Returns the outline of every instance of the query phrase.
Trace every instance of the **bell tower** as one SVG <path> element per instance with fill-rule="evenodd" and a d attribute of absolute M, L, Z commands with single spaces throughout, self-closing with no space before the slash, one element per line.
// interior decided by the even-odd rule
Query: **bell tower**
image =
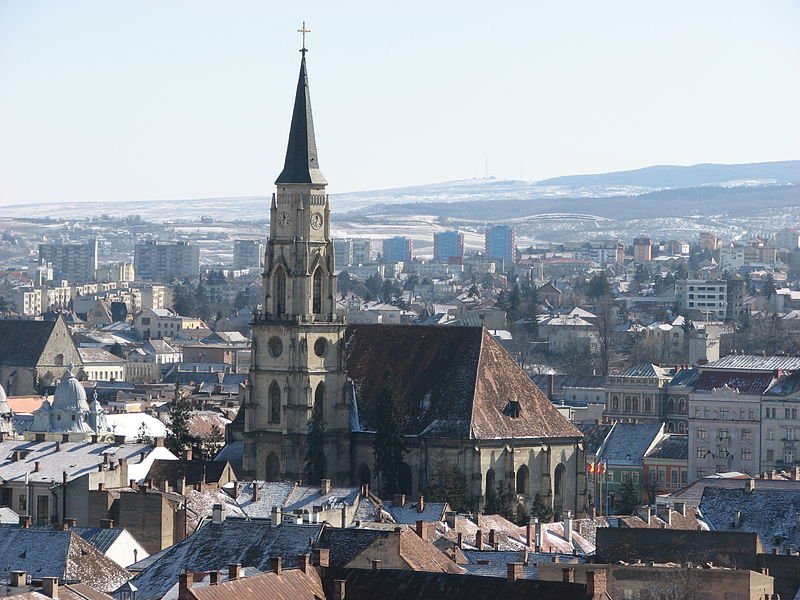
<path fill-rule="evenodd" d="M 349 482 L 349 411 L 344 392 L 345 381 L 343 352 L 344 318 L 336 315 L 333 243 L 330 237 L 330 207 L 326 181 L 319 168 L 307 73 L 304 22 L 302 55 L 284 167 L 274 184 L 278 187 L 271 200 L 269 233 L 263 277 L 264 311 L 255 313 L 248 395 L 245 399 L 245 446 L 242 466 L 253 477 L 263 480 L 297 480 L 312 477 L 328 477 L 343 484 Z M 317 457 L 310 469 L 308 457 L 312 454 Z"/>

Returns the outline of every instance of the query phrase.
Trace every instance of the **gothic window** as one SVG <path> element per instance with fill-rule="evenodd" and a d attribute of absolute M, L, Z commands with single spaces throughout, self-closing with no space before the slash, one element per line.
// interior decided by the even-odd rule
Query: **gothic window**
<path fill-rule="evenodd" d="M 667 412 L 670 413 L 674 412 L 675 407 L 675 403 L 674 398 L 670 397 L 668 398 L 667 407 Z"/>
<path fill-rule="evenodd" d="M 556 468 L 554 474 L 554 480 L 553 484 L 554 488 L 554 495 L 558 496 L 563 494 L 565 485 L 564 484 L 566 469 L 563 464 L 559 464 Z"/>
<path fill-rule="evenodd" d="M 519 494 L 527 494 L 528 483 L 529 477 L 529 470 L 526 465 L 522 465 L 517 471 L 516 480 L 516 492 Z"/>
<path fill-rule="evenodd" d="M 684 413 L 686 409 L 686 400 L 682 398 L 679 401 L 679 411 L 680 413 Z"/>
<path fill-rule="evenodd" d="M 274 380 L 269 387 L 270 417 L 269 419 L 270 423 L 280 423 L 281 417 L 281 392 L 279 384 Z"/>
<path fill-rule="evenodd" d="M 275 316 L 279 317 L 286 314 L 286 276 L 282 268 L 278 267 L 275 272 L 274 277 L 274 285 L 273 304 Z"/>
<path fill-rule="evenodd" d="M 322 270 L 318 267 L 315 271 L 313 278 L 313 305 L 312 312 L 319 315 L 322 311 Z"/>
<path fill-rule="evenodd" d="M 315 391 L 314 402 L 314 409 L 318 414 L 324 418 L 324 409 L 325 395 L 326 391 L 324 382 L 320 382 L 317 387 Z"/>
<path fill-rule="evenodd" d="M 493 469 L 489 469 L 487 472 L 485 477 L 486 481 L 486 493 L 487 495 L 491 494 L 495 492 L 495 474 Z"/>

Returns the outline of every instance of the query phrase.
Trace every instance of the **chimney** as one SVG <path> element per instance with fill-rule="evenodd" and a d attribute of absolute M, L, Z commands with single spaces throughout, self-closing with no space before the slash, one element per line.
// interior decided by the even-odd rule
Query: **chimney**
<path fill-rule="evenodd" d="M 526 547 L 528 548 L 532 547 L 532 524 L 530 519 L 526 525 Z"/>
<path fill-rule="evenodd" d="M 745 481 L 745 490 L 748 492 L 753 492 L 755 488 L 755 479 L 751 478 L 746 480 Z"/>
<path fill-rule="evenodd" d="M 103 491 L 104 489 L 104 483 L 102 482 L 98 482 L 97 486 L 97 490 L 99 491 Z"/>
<path fill-rule="evenodd" d="M 63 522 L 67 529 L 73 528 L 77 526 L 77 519 L 73 518 L 64 518 Z"/>
<path fill-rule="evenodd" d="M 686 516 L 686 504 L 682 502 L 678 502 L 674 503 L 674 510 L 679 513 L 683 516 Z"/>
<path fill-rule="evenodd" d="M 491 529 L 489 530 L 488 539 L 488 544 L 491 548 L 495 548 L 496 542 L 497 544 L 496 537 L 496 531 L 495 529 Z"/>
<path fill-rule="evenodd" d="M 242 574 L 242 567 L 240 563 L 230 563 L 228 566 L 228 580 L 236 580 L 240 578 Z"/>
<path fill-rule="evenodd" d="M 475 541 L 475 545 L 476 549 L 481 550 L 482 550 L 483 542 L 483 537 L 482 530 L 478 529 L 476 533 Z"/>
<path fill-rule="evenodd" d="M 568 543 L 572 543 L 572 511 L 566 511 L 563 521 L 564 538 Z"/>
<path fill-rule="evenodd" d="M 575 569 L 572 567 L 566 567 L 561 569 L 562 571 L 562 581 L 566 583 L 575 583 Z"/>
<path fill-rule="evenodd" d="M 270 569 L 277 575 L 281 575 L 282 565 L 282 559 L 280 556 L 270 557 Z"/>
<path fill-rule="evenodd" d="M 54 600 L 57 600 L 59 596 L 59 589 L 58 578 L 54 577 L 42 577 L 42 593 L 46 596 Z"/>
<path fill-rule="evenodd" d="M 31 529 L 32 519 L 31 515 L 25 515 L 20 517 L 20 523 L 22 528 L 25 529 Z"/>
<path fill-rule="evenodd" d="M 454 511 L 447 511 L 445 514 L 445 521 L 447 525 L 450 529 L 456 529 L 457 513 Z"/>
<path fill-rule="evenodd" d="M 790 474 L 790 478 L 795 481 L 796 481 L 800 480 L 800 466 L 794 466 L 791 471 Z"/>
<path fill-rule="evenodd" d="M 527 566 L 529 562 L 529 558 L 528 555 L 529 551 L 528 548 L 523 548 L 521 551 L 522 564 Z"/>
<path fill-rule="evenodd" d="M 642 506 L 637 508 L 637 516 L 643 521 L 648 524 L 650 523 L 650 519 L 652 515 L 652 510 L 650 506 Z"/>
<path fill-rule="evenodd" d="M 800 529 L 800 512 L 799 512 L 795 514 L 796 522 L 795 527 L 799 529 Z"/>
<path fill-rule="evenodd" d="M 153 443 L 154 447 L 164 447 L 164 438 L 162 437 L 157 437 L 153 439 Z"/>
<path fill-rule="evenodd" d="M 345 588 L 346 580 L 334 580 L 332 590 L 332 596 L 331 600 L 345 600 Z"/>
<path fill-rule="evenodd" d="M 416 520 L 416 533 L 422 540 L 426 541 L 430 541 L 430 524 L 422 520 Z"/>
<path fill-rule="evenodd" d="M 39 461 L 35 461 L 34 466 L 34 472 L 39 472 L 40 468 L 40 463 Z"/>
<path fill-rule="evenodd" d="M 190 461 L 192 460 L 192 451 L 191 449 L 187 449 L 183 451 L 183 457 L 182 455 L 183 460 Z"/>
<path fill-rule="evenodd" d="M 117 445 L 121 445 L 125 444 L 126 439 L 125 435 L 120 435 L 118 434 L 114 436 L 114 444 Z"/>
<path fill-rule="evenodd" d="M 90 437 L 92 445 L 98 443 L 99 436 L 97 435 L 99 434 L 92 434 Z"/>
<path fill-rule="evenodd" d="M 534 524 L 535 528 L 534 530 L 535 542 L 535 546 L 537 549 L 539 552 L 544 546 L 543 542 L 544 540 L 542 523 L 540 521 L 538 517 L 534 517 Z"/>
<path fill-rule="evenodd" d="M 222 504 L 214 504 L 212 510 L 212 524 L 221 524 L 223 520 Z"/>
<path fill-rule="evenodd" d="M 183 600 L 188 597 L 188 590 L 191 589 L 193 581 L 193 574 L 190 572 L 184 572 L 179 574 L 179 591 L 178 596 L 179 600 Z"/>
<path fill-rule="evenodd" d="M 400 508 L 404 507 L 405 503 L 405 495 L 403 494 L 397 494 L 393 496 L 393 506 L 396 508 Z"/>
<path fill-rule="evenodd" d="M 307 573 L 310 568 L 310 556 L 307 554 L 302 554 L 297 557 L 298 566 L 303 573 Z"/>
<path fill-rule="evenodd" d="M 110 529 L 114 528 L 114 521 L 111 519 L 101 519 L 100 522 L 100 527 L 103 529 Z"/>
<path fill-rule="evenodd" d="M 346 504 L 341 507 L 341 528 L 343 529 L 347 527 L 348 519 L 347 510 L 347 506 Z"/>
<path fill-rule="evenodd" d="M 657 514 L 658 516 L 667 526 L 671 526 L 671 518 L 672 512 L 669 506 L 664 507 L 657 507 Z"/>
<path fill-rule="evenodd" d="M 602 600 L 605 596 L 607 589 L 607 574 L 605 570 L 597 569 L 599 570 L 587 570 L 586 575 L 586 594 L 587 600 Z"/>
<path fill-rule="evenodd" d="M 460 550 L 463 546 L 463 536 L 462 532 L 457 532 L 457 545 Z"/>
<path fill-rule="evenodd" d="M 370 562 L 372 571 L 373 570 L 378 570 L 380 569 L 381 561 L 380 559 L 372 559 Z"/>
<path fill-rule="evenodd" d="M 734 514 L 734 522 L 733 524 L 734 528 L 739 528 L 741 524 L 741 511 L 737 510 Z"/>
<path fill-rule="evenodd" d="M 220 583 L 221 579 L 221 574 L 219 570 L 214 570 L 209 572 L 209 585 L 216 585 Z"/>
<path fill-rule="evenodd" d="M 330 563 L 330 550 L 326 548 L 321 549 L 313 549 L 311 559 L 313 566 L 322 567 L 328 567 Z"/>
<path fill-rule="evenodd" d="M 554 392 L 554 381 L 555 377 L 554 373 L 548 373 L 548 381 L 547 386 L 548 384 L 547 392 L 548 398 L 551 402 L 553 400 Z"/>
<path fill-rule="evenodd" d="M 326 495 L 330 492 L 331 486 L 331 480 L 329 479 L 323 479 L 321 480 L 320 489 L 320 494 L 322 495 Z"/>
<path fill-rule="evenodd" d="M 278 525 L 281 523 L 282 519 L 281 511 L 281 507 L 276 505 L 277 506 L 273 506 L 271 513 L 271 522 L 273 527 Z"/>
<path fill-rule="evenodd" d="M 252 502 L 257 502 L 259 499 L 259 486 L 257 481 L 253 481 L 252 484 Z"/>
<path fill-rule="evenodd" d="M 60 452 L 61 448 L 61 442 L 57 441 L 55 443 L 55 450 L 56 452 Z"/>
<path fill-rule="evenodd" d="M 425 500 L 423 495 L 418 496 L 417 507 L 417 511 L 420 513 L 424 512 L 425 504 Z"/>
<path fill-rule="evenodd" d="M 24 571 L 10 571 L 10 587 L 23 587 L 27 585 L 27 573 Z"/>
<path fill-rule="evenodd" d="M 512 583 L 523 578 L 523 564 L 518 562 L 513 563 L 507 563 L 507 582 Z"/>

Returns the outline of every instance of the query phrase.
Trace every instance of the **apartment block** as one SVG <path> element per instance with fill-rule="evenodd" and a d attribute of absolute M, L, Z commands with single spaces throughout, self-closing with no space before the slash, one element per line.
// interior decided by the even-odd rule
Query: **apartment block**
<path fill-rule="evenodd" d="M 135 246 L 135 267 L 139 279 L 149 281 L 168 282 L 174 279 L 186 277 L 194 278 L 199 276 L 199 259 L 200 251 L 198 246 L 192 245 L 185 241 L 169 242 L 161 242 L 149 241 Z"/>
<path fill-rule="evenodd" d="M 96 239 L 92 239 L 86 242 L 78 243 L 48 243 L 39 245 L 39 261 L 52 264 L 54 278 L 63 279 L 75 282 L 82 282 L 93 281 L 98 264 L 98 243 Z"/>

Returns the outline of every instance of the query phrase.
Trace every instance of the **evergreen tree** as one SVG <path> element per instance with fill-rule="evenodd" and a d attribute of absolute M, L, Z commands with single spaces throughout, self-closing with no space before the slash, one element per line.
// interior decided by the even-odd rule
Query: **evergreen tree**
<path fill-rule="evenodd" d="M 611 292 L 609 283 L 606 276 L 605 271 L 594 275 L 588 283 L 586 289 L 586 296 L 592 299 L 596 299 L 610 295 Z"/>
<path fill-rule="evenodd" d="M 469 509 L 470 503 L 468 482 L 463 472 L 444 458 L 440 457 L 434 460 L 433 470 L 427 492 L 429 499 L 435 502 L 447 502 L 454 511 L 463 512 Z"/>
<path fill-rule="evenodd" d="M 324 445 L 324 434 L 325 430 L 322 412 L 316 402 L 312 412 L 312 417 L 308 424 L 309 433 L 305 457 L 305 475 L 308 482 L 318 482 L 326 476 L 326 461 Z"/>
<path fill-rule="evenodd" d="M 497 483 L 496 489 L 490 493 L 487 489 L 486 499 L 486 503 L 484 507 L 484 514 L 497 514 L 509 520 L 514 520 L 515 516 L 514 511 L 514 507 L 516 499 L 516 495 L 511 481 L 501 481 Z"/>
<path fill-rule="evenodd" d="M 531 506 L 530 517 L 538 517 L 541 522 L 550 522 L 553 517 L 553 511 L 542 499 L 539 493 L 536 493 Z"/>
<path fill-rule="evenodd" d="M 143 421 L 137 431 L 137 443 L 142 444 L 152 444 L 152 438 L 149 434 L 149 431 L 145 422 Z"/>
<path fill-rule="evenodd" d="M 768 299 L 776 293 L 776 288 L 773 276 L 771 273 L 765 279 L 762 289 L 762 294 Z"/>
<path fill-rule="evenodd" d="M 614 500 L 614 507 L 619 514 L 628 515 L 633 514 L 634 511 L 639 502 L 638 495 L 633 485 L 632 479 L 629 477 L 618 490 Z"/>
<path fill-rule="evenodd" d="M 176 382 L 173 400 L 168 412 L 170 423 L 170 430 L 166 437 L 165 444 L 168 449 L 176 455 L 181 456 L 185 450 L 190 449 L 195 441 L 190 432 L 189 427 L 189 422 L 191 418 L 191 406 L 189 401 L 182 396 L 179 383 Z"/>
<path fill-rule="evenodd" d="M 400 391 L 392 381 L 386 379 L 376 404 L 374 448 L 376 474 L 378 475 L 384 497 L 389 497 L 401 491 L 401 470 L 404 463 L 403 459 L 406 451 L 405 442 L 403 436 L 405 425 L 405 413 L 404 400 Z"/>
<path fill-rule="evenodd" d="M 249 302 L 247 293 L 244 291 L 239 291 L 236 295 L 233 306 L 237 312 L 247 306 Z"/>

